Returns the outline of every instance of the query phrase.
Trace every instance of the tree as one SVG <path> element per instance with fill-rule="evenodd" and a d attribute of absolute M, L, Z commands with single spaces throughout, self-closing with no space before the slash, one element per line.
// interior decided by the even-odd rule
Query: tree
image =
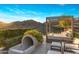
<path fill-rule="evenodd" d="M 63 16 L 59 18 L 59 26 L 65 28 L 63 29 L 67 29 L 72 26 L 71 25 L 72 18 L 73 17 Z"/>

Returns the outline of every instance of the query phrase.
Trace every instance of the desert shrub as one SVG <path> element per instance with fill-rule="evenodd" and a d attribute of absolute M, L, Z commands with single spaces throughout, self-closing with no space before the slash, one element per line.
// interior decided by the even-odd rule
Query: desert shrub
<path fill-rule="evenodd" d="M 15 45 L 18 41 L 19 43 L 22 38 L 25 31 L 31 30 L 33 29 L 30 28 L 26 29 L 18 29 L 8 30 L 10 29 L 6 30 L 0 30 L 0 47 L 5 46 L 6 47 L 10 47 L 14 45 Z"/>
<path fill-rule="evenodd" d="M 41 32 L 40 32 L 36 30 L 28 30 L 30 31 L 26 31 L 24 34 L 24 35 L 28 35 L 28 34 L 33 36 L 37 39 L 38 43 L 42 43 L 43 42 L 43 38 Z"/>
<path fill-rule="evenodd" d="M 74 32 L 73 35 L 74 37 L 79 38 L 79 32 Z"/>
<path fill-rule="evenodd" d="M 15 45 L 20 43 L 22 38 L 22 35 L 19 36 L 11 38 L 7 38 L 5 41 L 5 42 L 6 46 L 5 44 L 6 49 L 7 49 Z"/>
<path fill-rule="evenodd" d="M 60 33 L 65 30 L 63 29 L 65 28 L 60 27 L 53 27 L 53 33 Z"/>
<path fill-rule="evenodd" d="M 23 35 L 25 31 L 30 30 L 32 29 L 29 28 L 27 29 L 18 29 L 8 30 L 10 29 L 6 30 L 0 30 L 0 37 L 10 38 L 13 37 L 21 35 Z"/>
<path fill-rule="evenodd" d="M 0 38 L 0 47 L 4 47 L 4 42 L 3 38 Z"/>

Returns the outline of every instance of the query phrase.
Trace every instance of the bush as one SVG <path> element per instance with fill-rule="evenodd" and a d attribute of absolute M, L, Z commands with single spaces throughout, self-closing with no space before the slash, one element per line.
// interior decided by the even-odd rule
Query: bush
<path fill-rule="evenodd" d="M 60 27 L 53 27 L 53 33 L 60 33 L 65 30 L 63 29 L 65 28 Z"/>
<path fill-rule="evenodd" d="M 41 32 L 40 32 L 36 30 L 28 30 L 30 31 L 26 31 L 24 34 L 24 35 L 28 35 L 28 34 L 33 36 L 37 39 L 38 43 L 42 43 L 43 42 L 43 38 Z"/>
<path fill-rule="evenodd" d="M 4 30 L 0 30 L 0 37 L 10 38 L 13 37 L 21 35 L 23 35 L 25 31 L 30 30 L 32 29 L 29 28 L 27 29 L 18 29 L 8 30 L 10 29 Z"/>
<path fill-rule="evenodd" d="M 18 41 L 19 43 L 22 38 L 25 31 L 31 30 L 33 29 L 30 28 L 26 29 L 18 29 L 8 30 L 10 29 L 6 30 L 0 30 L 0 47 L 5 46 L 6 47 L 10 47 L 14 45 L 15 45 Z"/>
<path fill-rule="evenodd" d="M 73 35 L 75 38 L 79 38 L 79 32 L 74 32 Z"/>
<path fill-rule="evenodd" d="M 6 42 L 6 46 L 5 44 L 6 48 L 7 49 L 17 44 L 21 43 L 21 40 L 23 36 L 22 35 L 15 37 L 11 38 L 7 38 L 5 42 Z"/>
<path fill-rule="evenodd" d="M 0 38 L 0 47 L 4 47 L 4 42 L 3 38 Z"/>

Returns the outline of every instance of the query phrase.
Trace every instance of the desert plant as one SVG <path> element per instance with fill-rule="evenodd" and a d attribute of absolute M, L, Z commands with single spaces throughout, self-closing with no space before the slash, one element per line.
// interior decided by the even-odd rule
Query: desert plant
<path fill-rule="evenodd" d="M 65 30 L 63 29 L 65 28 L 60 27 L 53 27 L 53 33 L 60 33 Z"/>
<path fill-rule="evenodd" d="M 20 43 L 23 36 L 21 35 L 19 36 L 18 36 L 11 38 L 7 38 L 5 41 L 6 45 L 5 45 L 7 49 L 15 45 Z"/>
<path fill-rule="evenodd" d="M 3 46 L 7 47 L 7 48 L 15 45 L 19 42 L 20 42 L 22 38 L 25 31 L 31 30 L 33 29 L 30 28 L 26 29 L 11 29 L 13 30 L 9 29 L 5 30 L 0 30 L 0 47 L 4 47 Z"/>
<path fill-rule="evenodd" d="M 29 30 L 24 33 L 24 35 L 28 35 L 28 34 L 33 36 L 37 39 L 38 43 L 42 43 L 43 42 L 43 38 L 41 32 L 38 31 L 34 29 L 35 30 Z"/>
<path fill-rule="evenodd" d="M 73 35 L 75 38 L 79 38 L 79 32 L 74 32 Z"/>

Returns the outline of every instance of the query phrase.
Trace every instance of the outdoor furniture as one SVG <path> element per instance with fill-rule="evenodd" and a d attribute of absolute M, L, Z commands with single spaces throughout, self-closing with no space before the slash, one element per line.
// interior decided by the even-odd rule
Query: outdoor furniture
<path fill-rule="evenodd" d="M 52 50 L 48 50 L 47 54 L 61 54 L 61 52 L 60 51 Z M 64 52 L 64 54 L 72 54 L 74 53 L 68 52 Z"/>
<path fill-rule="evenodd" d="M 79 47 L 75 47 L 79 45 L 77 44 L 73 44 L 75 43 L 71 44 L 73 43 L 65 43 L 65 50 L 75 52 L 73 53 L 78 53 L 79 55 Z"/>
<path fill-rule="evenodd" d="M 68 53 L 73 53 L 71 54 L 75 53 L 79 54 L 79 47 L 77 47 L 76 48 L 76 44 L 78 46 L 78 44 L 69 43 L 61 41 L 62 42 L 52 42 L 51 47 L 51 51 L 61 52 L 63 54 L 67 52 Z"/>
<path fill-rule="evenodd" d="M 72 44 L 68 45 L 68 44 L 62 41 L 63 42 L 52 42 L 51 47 L 50 51 L 49 49 L 47 53 L 48 54 L 62 54 L 60 53 L 65 54 L 73 54 L 77 52 L 78 54 L 79 51 L 78 49 L 78 51 L 76 50 L 69 49 L 72 47 L 74 46 Z M 69 47 L 70 47 L 70 48 L 69 48 Z"/>
<path fill-rule="evenodd" d="M 53 37 L 52 35 L 52 39 L 50 40 L 52 40 L 51 49 L 56 50 L 57 50 L 61 51 L 62 55 L 64 53 L 65 43 L 69 43 L 72 42 L 71 38 L 67 37 Z"/>
<path fill-rule="evenodd" d="M 61 48 L 61 43 L 59 42 L 52 42 L 51 46 L 51 50 L 59 50 L 60 52 Z"/>
<path fill-rule="evenodd" d="M 48 43 L 57 42 L 62 42 L 60 41 L 71 43 L 72 42 L 72 38 L 70 37 L 65 37 L 61 36 L 63 37 L 52 36 L 48 36 L 46 40 Z"/>
<path fill-rule="evenodd" d="M 63 55 L 64 51 L 64 46 L 65 48 L 64 43 L 63 41 L 61 42 L 52 42 L 51 46 L 51 50 L 53 50 L 60 51 Z"/>

